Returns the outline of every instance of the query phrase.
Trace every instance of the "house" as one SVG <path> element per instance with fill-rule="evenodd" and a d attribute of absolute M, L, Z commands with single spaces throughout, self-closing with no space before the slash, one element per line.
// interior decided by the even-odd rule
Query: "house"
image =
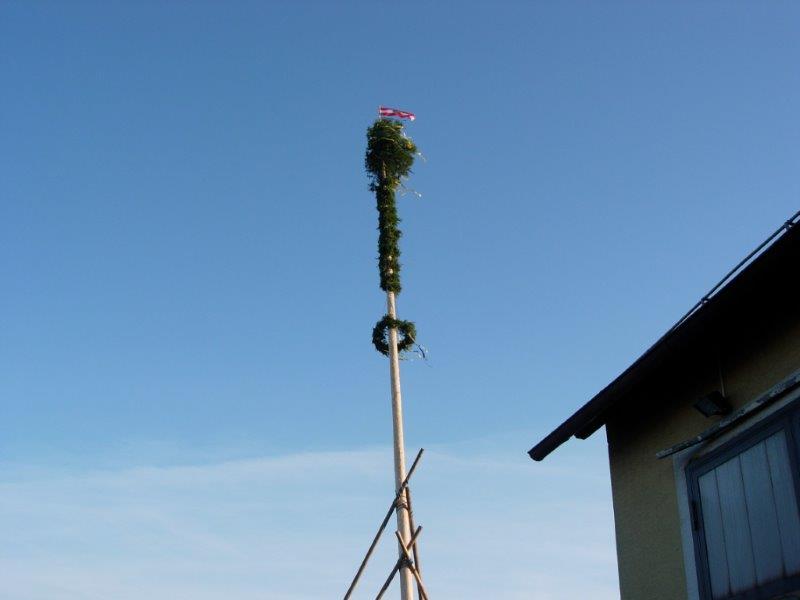
<path fill-rule="evenodd" d="M 528 452 L 538 462 L 573 436 L 584 440 L 605 425 L 609 457 L 622 600 L 768 600 L 800 597 L 800 305 L 800 216 L 798 212 L 719 283 L 697 305 L 627 369 Z"/>

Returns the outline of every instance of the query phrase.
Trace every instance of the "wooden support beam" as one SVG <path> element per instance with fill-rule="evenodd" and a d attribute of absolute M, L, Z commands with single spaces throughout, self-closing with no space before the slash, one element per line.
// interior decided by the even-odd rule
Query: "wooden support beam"
<path fill-rule="evenodd" d="M 401 548 L 403 551 L 404 557 L 409 564 L 409 568 L 416 580 L 419 594 L 422 600 L 429 600 L 427 592 L 422 581 L 421 576 L 409 553 L 407 548 L 402 544 L 402 539 L 396 530 L 395 535 L 401 543 Z"/>
<path fill-rule="evenodd" d="M 395 565 L 386 580 L 375 599 L 380 600 L 390 585 L 397 572 L 402 568 L 407 561 L 404 555 L 396 561 Z M 405 546 L 406 554 L 408 549 L 412 547 L 421 532 L 422 528 L 419 526 L 412 536 L 407 546 L 403 545 L 401 542 L 401 549 Z"/>
<path fill-rule="evenodd" d="M 344 597 L 344 600 L 349 600 L 372 554 L 390 519 L 397 506 L 397 503 L 408 486 L 409 481 L 415 470 L 424 452 L 424 448 L 420 448 L 408 472 L 388 510 L 361 564 Z"/>

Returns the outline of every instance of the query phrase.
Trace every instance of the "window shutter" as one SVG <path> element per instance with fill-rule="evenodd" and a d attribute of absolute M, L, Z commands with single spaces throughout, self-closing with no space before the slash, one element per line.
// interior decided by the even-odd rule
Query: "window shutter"
<path fill-rule="evenodd" d="M 787 438 L 784 430 L 779 430 L 740 453 L 700 475 L 697 480 L 701 509 L 711 593 L 713 600 L 729 598 L 776 580 L 800 574 L 800 520 Z"/>

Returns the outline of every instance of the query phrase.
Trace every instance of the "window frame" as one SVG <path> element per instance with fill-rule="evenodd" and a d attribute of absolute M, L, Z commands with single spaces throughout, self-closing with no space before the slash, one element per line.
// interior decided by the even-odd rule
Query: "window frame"
<path fill-rule="evenodd" d="M 698 587 L 701 600 L 713 600 L 708 562 L 704 525 L 698 480 L 703 475 L 779 431 L 784 431 L 788 448 L 788 452 L 798 509 L 800 513 L 800 399 L 796 399 L 709 453 L 689 462 L 685 469 Z M 727 596 L 723 600 L 772 600 L 781 595 L 800 589 L 800 573 L 736 594 Z"/>

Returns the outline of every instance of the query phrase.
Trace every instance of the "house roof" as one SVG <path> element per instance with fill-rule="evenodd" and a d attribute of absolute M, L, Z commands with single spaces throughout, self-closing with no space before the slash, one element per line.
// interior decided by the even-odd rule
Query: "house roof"
<path fill-rule="evenodd" d="M 528 452 L 532 459 L 540 461 L 571 437 L 586 439 L 606 423 L 613 411 L 628 398 L 632 390 L 651 377 L 678 355 L 707 337 L 712 328 L 708 325 L 724 323 L 726 319 L 740 318 L 744 311 L 752 312 L 769 294 L 764 294 L 763 290 L 774 291 L 778 288 L 796 284 L 796 271 L 800 258 L 800 211 L 794 215 L 727 274 L 657 341 L 615 379 L 536 445 Z"/>

